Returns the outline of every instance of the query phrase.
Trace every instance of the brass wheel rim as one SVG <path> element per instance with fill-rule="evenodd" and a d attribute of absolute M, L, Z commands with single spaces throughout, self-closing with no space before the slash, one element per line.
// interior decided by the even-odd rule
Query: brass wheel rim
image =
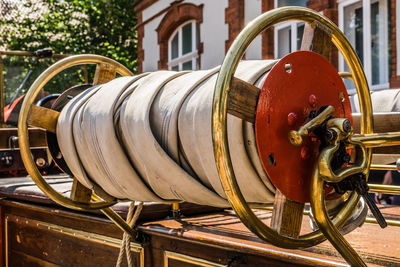
<path fill-rule="evenodd" d="M 29 89 L 22 104 L 18 122 L 18 134 L 21 157 L 27 171 L 37 186 L 51 199 L 57 203 L 68 208 L 79 210 L 88 210 L 103 209 L 111 206 L 115 204 L 115 201 L 84 202 L 76 201 L 59 193 L 50 186 L 41 174 L 33 160 L 32 155 L 30 150 L 28 128 L 28 123 L 27 123 L 31 107 L 35 99 L 44 85 L 60 72 L 71 67 L 84 64 L 98 64 L 105 63 L 113 66 L 116 68 L 116 72 L 124 76 L 131 76 L 134 74 L 121 64 L 109 58 L 97 55 L 86 54 L 68 57 L 57 62 L 44 71 L 34 82 Z"/>
<path fill-rule="evenodd" d="M 227 137 L 227 103 L 230 84 L 239 62 L 250 43 L 263 31 L 277 23 L 289 20 L 297 20 L 309 23 L 318 21 L 328 27 L 332 32 L 332 41 L 342 54 L 354 76 L 354 82 L 358 93 L 361 113 L 361 133 L 373 133 L 373 116 L 368 84 L 360 61 L 348 40 L 335 24 L 315 11 L 306 8 L 296 7 L 283 7 L 266 12 L 255 19 L 244 28 L 232 44 L 223 62 L 216 82 L 213 102 L 212 119 L 212 131 L 214 155 L 220 179 L 229 202 L 242 222 L 254 233 L 264 240 L 280 247 L 289 248 L 304 248 L 313 246 L 325 240 L 324 236 L 319 230 L 303 235 L 296 239 L 280 235 L 262 222 L 253 212 L 245 200 L 236 181 L 229 152 Z M 332 221 L 335 226 L 340 228 L 349 218 L 359 199 L 357 193 L 352 193 L 342 210 L 337 215 Z M 312 199 L 319 199 L 322 192 L 312 192 Z M 371 149 L 368 149 L 368 165 L 369 169 L 371 158 Z"/>

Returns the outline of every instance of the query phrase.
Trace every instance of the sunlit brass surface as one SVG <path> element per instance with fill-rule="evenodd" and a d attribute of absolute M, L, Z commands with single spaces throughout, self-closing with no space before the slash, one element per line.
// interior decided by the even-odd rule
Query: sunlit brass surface
<path fill-rule="evenodd" d="M 365 147 L 360 143 L 353 143 L 357 152 L 356 155 L 357 157 L 354 164 L 351 166 L 347 166 L 335 171 L 332 169 L 330 164 L 334 156 L 334 154 L 339 148 L 339 139 L 335 143 L 328 146 L 321 151 L 318 162 L 319 175 L 321 179 L 327 182 L 331 182 L 335 183 L 339 182 L 348 176 L 363 172 L 367 168 L 368 158 L 367 151 Z"/>
<path fill-rule="evenodd" d="M 397 171 L 397 166 L 395 165 L 385 165 L 375 164 L 371 164 L 370 169 L 373 170 L 388 170 Z"/>
<path fill-rule="evenodd" d="M 351 266 L 366 266 L 366 265 L 356 252 L 340 233 L 336 227 L 332 223 L 329 219 L 325 206 L 324 191 L 324 182 L 319 176 L 319 171 L 317 166 L 314 170 L 311 185 L 311 206 L 314 217 L 319 227 L 326 237 L 339 252 L 346 260 Z"/>
<path fill-rule="evenodd" d="M 400 221 L 396 220 L 387 220 L 386 218 L 386 221 L 387 225 L 391 226 L 400 227 Z M 375 218 L 366 218 L 365 222 L 368 223 L 378 224 L 378 223 Z"/>
<path fill-rule="evenodd" d="M 303 248 L 318 244 L 325 239 L 320 231 L 301 236 L 297 239 L 281 236 L 267 226 L 255 215 L 246 202 L 237 183 L 232 166 L 227 139 L 227 101 L 232 79 L 237 66 L 245 51 L 255 37 L 268 28 L 277 23 L 289 20 L 299 20 L 308 23 L 318 21 L 328 27 L 333 32 L 332 41 L 343 55 L 351 71 L 354 75 L 354 82 L 358 92 L 359 99 L 362 116 L 361 121 L 361 134 L 373 133 L 373 125 L 372 108 L 367 81 L 360 61 L 351 45 L 347 39 L 334 23 L 320 15 L 319 13 L 309 9 L 296 7 L 284 7 L 266 12 L 255 19 L 244 28 L 232 44 L 222 64 L 216 83 L 213 102 L 212 121 L 212 134 L 215 159 L 220 179 L 229 202 L 241 220 L 247 227 L 261 238 L 279 247 L 292 248 Z M 341 227 L 349 217 L 357 204 L 359 197 L 353 193 L 341 211 L 331 222 L 337 227 Z M 314 211 L 319 216 L 325 216 L 325 206 Z M 367 166 L 369 166 L 371 158 L 371 151 L 367 149 Z M 346 254 L 344 258 L 354 257 Z M 319 196 L 311 195 L 315 200 Z"/>
<path fill-rule="evenodd" d="M 353 76 L 352 75 L 350 72 L 339 72 L 339 76 L 344 79 L 348 79 L 353 80 Z"/>
<path fill-rule="evenodd" d="M 375 184 L 368 184 L 370 193 L 380 193 L 387 194 L 400 195 L 400 186 L 391 185 Z"/>
<path fill-rule="evenodd" d="M 318 116 L 309 121 L 303 125 L 302 125 L 298 131 L 294 131 L 294 130 L 290 131 L 288 135 L 288 138 L 291 144 L 295 146 L 299 146 L 302 144 L 303 140 L 302 138 L 307 136 L 311 132 L 325 121 L 331 116 L 333 115 L 335 110 L 332 106 L 328 106 L 325 110 L 321 112 Z"/>
<path fill-rule="evenodd" d="M 60 72 L 70 67 L 85 64 L 95 64 L 106 63 L 115 66 L 118 73 L 125 76 L 129 75 L 133 75 L 129 70 L 119 63 L 111 59 L 101 56 L 88 54 L 68 57 L 57 62 L 44 71 L 35 81 L 31 86 L 26 95 L 22 104 L 18 122 L 18 133 L 20 150 L 21 156 L 27 171 L 30 175 L 38 187 L 48 196 L 54 201 L 59 204 L 72 209 L 81 210 L 103 209 L 115 204 L 115 202 L 99 201 L 101 202 L 83 202 L 75 201 L 70 198 L 66 197 L 59 193 L 50 186 L 43 177 L 37 168 L 35 163 L 32 157 L 29 144 L 28 127 L 27 123 L 33 103 L 39 92 L 48 81 Z"/>
<path fill-rule="evenodd" d="M 169 251 L 165 250 L 167 251 L 164 251 L 164 258 L 163 256 L 164 267 L 169 267 L 169 259 L 172 259 L 177 261 L 195 266 L 208 267 L 226 267 L 230 265 L 224 265 L 213 262 L 203 259 L 183 254 Z"/>
<path fill-rule="evenodd" d="M 352 141 L 361 142 L 365 147 L 369 148 L 378 147 L 393 146 L 400 145 L 400 132 L 391 132 L 387 133 L 382 133 L 364 134 L 360 134 L 354 135 L 349 139 Z"/>

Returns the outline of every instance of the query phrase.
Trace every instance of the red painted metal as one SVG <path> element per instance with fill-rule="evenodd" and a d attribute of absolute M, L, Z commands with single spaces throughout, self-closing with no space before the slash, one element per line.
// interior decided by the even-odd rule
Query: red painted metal
<path fill-rule="evenodd" d="M 257 107 L 255 130 L 258 149 L 263 165 L 272 183 L 287 197 L 292 200 L 305 203 L 310 201 L 310 183 L 311 175 L 319 153 L 319 140 L 311 136 L 304 138 L 301 147 L 294 147 L 288 140 L 288 134 L 290 130 L 298 130 L 307 120 L 311 110 L 315 110 L 325 105 L 332 105 L 335 109 L 334 117 L 341 118 L 349 118 L 352 123 L 350 101 L 345 86 L 336 69 L 321 55 L 308 51 L 299 51 L 290 54 L 281 59 L 271 70 L 268 75 L 261 91 Z M 342 102 L 340 98 L 341 94 L 345 96 Z"/>

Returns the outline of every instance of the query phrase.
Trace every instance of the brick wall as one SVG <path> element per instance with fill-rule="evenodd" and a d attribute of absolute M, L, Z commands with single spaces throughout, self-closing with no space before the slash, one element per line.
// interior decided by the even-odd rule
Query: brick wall
<path fill-rule="evenodd" d="M 391 65 L 390 84 L 390 88 L 400 88 L 400 76 L 397 76 L 397 56 L 396 35 L 396 0 L 390 0 L 389 4 L 390 14 L 391 15 L 390 19 L 390 23 L 391 25 L 389 35 L 391 46 Z"/>
<path fill-rule="evenodd" d="M 226 40 L 225 47 L 226 52 L 227 52 L 230 46 L 236 37 L 240 32 L 243 28 L 244 24 L 244 0 L 228 0 L 228 6 L 225 10 L 225 23 L 228 24 L 228 40 Z"/>
<path fill-rule="evenodd" d="M 273 28 L 269 28 L 271 29 L 268 29 L 262 33 L 262 58 L 265 59 L 273 59 L 274 57 L 274 32 Z M 274 8 L 274 0 L 262 0 L 262 11 L 263 13 L 268 11 Z"/>
<path fill-rule="evenodd" d="M 144 53 L 143 47 L 144 29 L 144 25 L 141 26 L 137 28 L 138 40 L 138 50 L 137 59 L 138 73 L 142 73 L 143 71 Z M 142 16 L 142 12 L 140 11 L 141 12 L 137 12 L 137 23 L 139 24 L 143 22 Z"/>

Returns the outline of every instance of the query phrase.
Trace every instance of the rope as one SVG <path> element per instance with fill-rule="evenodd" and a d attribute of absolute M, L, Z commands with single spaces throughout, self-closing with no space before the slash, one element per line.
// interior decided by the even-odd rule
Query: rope
<path fill-rule="evenodd" d="M 116 265 L 116 267 L 120 267 L 122 263 L 124 256 L 125 255 L 126 255 L 127 261 L 129 267 L 133 267 L 134 266 L 133 261 L 133 255 L 131 250 L 130 249 L 130 244 L 132 240 L 132 238 L 129 234 L 125 233 L 123 235 L 121 246 L 118 257 Z M 133 228 L 135 224 L 138 219 L 143 207 L 143 202 L 131 202 L 126 220 L 129 225 Z"/>

